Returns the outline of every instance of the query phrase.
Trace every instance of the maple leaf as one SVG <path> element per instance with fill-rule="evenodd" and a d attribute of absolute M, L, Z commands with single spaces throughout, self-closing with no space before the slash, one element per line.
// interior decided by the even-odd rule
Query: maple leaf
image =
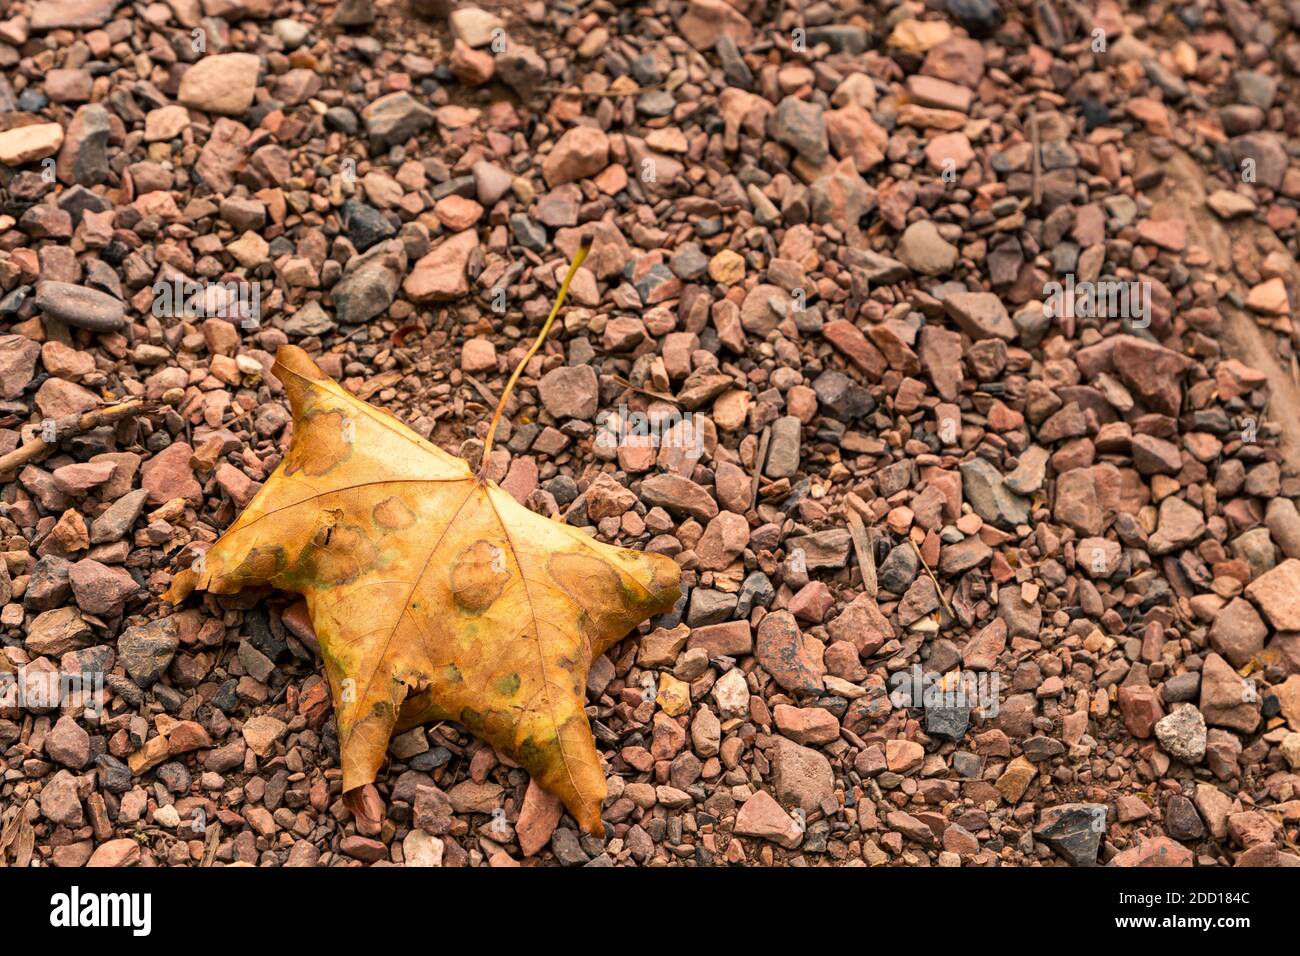
<path fill-rule="evenodd" d="M 605 779 L 584 709 L 586 678 L 591 663 L 644 619 L 672 608 L 679 595 L 680 568 L 669 558 L 598 543 L 579 529 L 531 512 L 491 480 L 329 379 L 302 349 L 287 344 L 279 349 L 273 372 L 284 385 L 293 413 L 292 443 L 283 461 L 230 528 L 194 565 L 178 573 L 164 599 L 176 605 L 197 588 L 221 595 L 264 584 L 304 595 L 320 646 L 336 712 L 345 793 L 374 781 L 392 734 L 434 720 L 454 720 L 526 769 L 541 786 L 559 797 L 585 831 L 600 835 Z M 530 356 L 546 335 L 582 255 L 578 256 Z M 497 421 L 526 356 L 503 393 L 485 443 L 485 462 Z"/>

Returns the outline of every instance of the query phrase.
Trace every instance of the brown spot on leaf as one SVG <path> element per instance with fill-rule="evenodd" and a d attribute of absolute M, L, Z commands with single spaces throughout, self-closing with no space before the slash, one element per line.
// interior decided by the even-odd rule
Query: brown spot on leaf
<path fill-rule="evenodd" d="M 375 565 L 379 554 L 359 526 L 329 522 L 319 526 L 297 559 L 296 573 L 319 586 L 332 587 L 352 581 Z"/>
<path fill-rule="evenodd" d="M 237 566 L 220 576 L 220 588 L 222 593 L 237 591 L 248 586 L 268 582 L 284 570 L 288 561 L 284 548 L 279 545 L 257 547 L 249 551 Z"/>
<path fill-rule="evenodd" d="M 301 424 L 295 426 L 295 439 L 284 463 L 284 474 L 291 476 L 300 472 L 308 476 L 317 477 L 324 475 L 348 460 L 353 452 L 355 441 L 355 426 L 351 418 L 336 410 L 312 411 L 304 417 Z"/>
<path fill-rule="evenodd" d="M 493 604 L 502 593 L 510 578 L 505 554 L 502 548 L 484 539 L 479 539 L 462 551 L 453 564 L 451 572 L 451 590 L 458 605 L 471 613 L 481 613 Z"/>
<path fill-rule="evenodd" d="M 402 530 L 415 522 L 415 515 L 400 499 L 394 496 L 389 496 L 376 504 L 372 510 L 372 516 L 376 526 L 386 531 Z"/>

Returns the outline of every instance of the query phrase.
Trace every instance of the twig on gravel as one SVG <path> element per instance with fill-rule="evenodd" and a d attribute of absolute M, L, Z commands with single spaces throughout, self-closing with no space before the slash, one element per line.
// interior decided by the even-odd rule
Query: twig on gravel
<path fill-rule="evenodd" d="M 874 555 L 861 518 L 851 507 L 847 512 L 847 521 L 861 572 L 864 590 L 874 599 L 878 594 L 878 583 Z"/>
<path fill-rule="evenodd" d="M 754 470 L 751 480 L 750 508 L 756 507 L 759 486 L 763 469 L 765 465 L 771 437 L 771 431 L 770 426 L 766 426 L 762 433 L 758 453 L 755 460 Z"/>
<path fill-rule="evenodd" d="M 573 279 L 592 248 L 593 234 L 587 233 L 583 237 L 556 295 L 552 309 L 531 346 L 517 365 L 504 387 L 489 424 L 483 446 L 480 470 L 487 468 L 497 427 L 515 385 L 528 363 L 544 343 L 562 307 Z"/>
<path fill-rule="evenodd" d="M 132 399 L 118 404 L 104 407 L 79 415 L 70 415 L 54 420 L 55 441 L 50 442 L 37 438 L 0 457 L 0 480 L 8 480 L 23 466 L 37 460 L 57 447 L 60 441 L 104 425 L 114 423 L 154 410 L 157 406 L 156 402 L 137 399 Z"/>
<path fill-rule="evenodd" d="M 468 373 L 464 373 L 464 378 L 479 394 L 487 403 L 490 407 L 495 407 L 498 401 L 498 397 L 485 385 L 479 380 Z"/>
<path fill-rule="evenodd" d="M 1041 136 L 1036 108 L 1029 118 L 1032 147 L 1032 205 L 1036 210 L 1041 202 Z"/>
<path fill-rule="evenodd" d="M 631 90 L 605 91 L 586 91 L 554 86 L 540 87 L 537 91 L 550 94 L 602 98 L 614 98 L 639 95 L 645 92 L 654 91 L 666 87 L 668 80 L 649 86 L 639 86 Z"/>
<path fill-rule="evenodd" d="M 956 621 L 956 614 L 943 593 L 942 587 L 915 542 L 909 536 L 908 540 L 922 566 L 936 587 L 936 591 L 944 607 L 952 619 Z"/>
<path fill-rule="evenodd" d="M 666 393 L 656 391 L 637 386 L 621 376 L 614 375 L 610 378 L 621 386 L 643 395 L 680 406 L 681 402 L 673 396 Z"/>
<path fill-rule="evenodd" d="M 209 827 L 205 836 L 204 851 L 200 866 L 205 868 L 211 867 L 218 851 L 222 828 L 220 821 L 213 821 Z"/>

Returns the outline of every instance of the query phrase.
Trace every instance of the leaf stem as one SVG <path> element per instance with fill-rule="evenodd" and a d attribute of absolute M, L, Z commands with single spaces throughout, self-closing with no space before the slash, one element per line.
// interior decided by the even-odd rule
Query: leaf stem
<path fill-rule="evenodd" d="M 490 423 L 484 444 L 480 467 L 480 474 L 485 473 L 496 430 L 509 398 L 517 381 L 527 364 L 537 352 L 547 337 L 554 322 L 565 300 L 571 283 L 592 247 L 593 237 L 589 234 L 582 238 L 581 243 L 560 286 L 551 311 L 531 347 L 515 368 L 501 395 Z"/>

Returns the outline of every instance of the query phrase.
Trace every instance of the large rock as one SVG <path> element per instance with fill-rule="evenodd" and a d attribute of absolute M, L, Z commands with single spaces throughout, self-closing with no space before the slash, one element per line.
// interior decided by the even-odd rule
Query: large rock
<path fill-rule="evenodd" d="M 15 335 L 2 335 L 0 339 L 0 398 L 7 400 L 18 398 L 33 379 L 35 374 L 36 362 L 42 352 L 39 344 L 23 336 Z"/>
<path fill-rule="evenodd" d="M 726 36 L 742 47 L 752 38 L 753 26 L 737 9 L 725 0 L 690 0 L 685 10 L 678 20 L 678 27 L 686 41 L 698 51 L 710 51 L 720 37 Z"/>
<path fill-rule="evenodd" d="M 553 187 L 592 176 L 604 169 L 609 162 L 609 138 L 601 129 L 585 126 L 576 126 L 564 133 L 542 162 L 543 176 L 548 186 Z"/>
<path fill-rule="evenodd" d="M 825 755 L 780 736 L 773 738 L 770 757 L 773 771 L 773 782 L 777 797 L 782 804 L 800 807 L 806 814 L 818 809 L 822 802 L 834 796 L 835 778 L 830 764 Z"/>
<path fill-rule="evenodd" d="M 957 248 L 943 239 L 934 223 L 926 218 L 910 224 L 900 238 L 896 250 L 897 258 L 912 270 L 928 276 L 938 276 L 948 272 L 955 266 L 958 256 Z"/>
<path fill-rule="evenodd" d="M 1204 758 L 1207 742 L 1207 731 L 1205 719 L 1202 714 L 1195 706 L 1185 704 L 1157 722 L 1155 726 L 1155 734 L 1163 749 L 1172 756 L 1188 764 L 1197 764 Z"/>
<path fill-rule="evenodd" d="M 598 409 L 599 397 L 597 374 L 592 366 L 583 364 L 574 366 L 560 366 L 545 374 L 538 384 L 539 395 L 546 410 L 557 419 L 575 418 L 585 420 L 594 418 Z"/>
<path fill-rule="evenodd" d="M 775 611 L 763 618 L 758 628 L 755 653 L 760 664 L 783 688 L 794 693 L 815 695 L 822 693 L 825 670 L 823 659 L 824 645 L 813 637 L 804 635 L 790 611 Z"/>
<path fill-rule="evenodd" d="M 64 131 L 62 125 L 55 123 L 40 123 L 16 127 L 0 133 L 0 164 L 12 167 L 16 167 L 54 155 L 58 152 L 64 140 Z"/>
<path fill-rule="evenodd" d="M 792 96 L 787 96 L 782 100 L 769 120 L 769 129 L 774 139 L 789 146 L 810 163 L 819 165 L 827 160 L 829 153 L 828 137 L 823 107 L 818 104 Z"/>
<path fill-rule="evenodd" d="M 1250 733 L 1258 726 L 1260 718 L 1260 705 L 1254 683 L 1241 678 L 1219 654 L 1211 653 L 1206 657 L 1201 674 L 1201 690 L 1199 709 L 1206 723 L 1212 726 L 1225 727 L 1245 733 Z"/>
<path fill-rule="evenodd" d="M 946 313 L 973 339 L 999 338 L 1009 342 L 1016 340 L 1017 331 L 1003 303 L 997 295 L 987 292 L 960 292 L 947 295 L 943 302 Z"/>
<path fill-rule="evenodd" d="M 75 607 L 62 607 L 43 612 L 35 617 L 28 628 L 25 645 L 27 650 L 34 656 L 43 656 L 55 658 L 90 645 L 91 629 Z"/>
<path fill-rule="evenodd" d="M 1212 647 L 1221 654 L 1235 667 L 1242 667 L 1263 648 L 1268 635 L 1268 629 L 1251 603 L 1243 598 L 1235 598 L 1216 615 L 1210 628 L 1209 639 Z"/>
<path fill-rule="evenodd" d="M 1030 512 L 1030 501 L 1014 494 L 1007 488 L 1003 477 L 991 463 L 982 458 L 976 457 L 959 465 L 963 481 L 962 488 L 963 497 L 981 518 L 1001 528 L 1009 530 L 1029 522 Z"/>
<path fill-rule="evenodd" d="M 1141 840 L 1136 844 L 1116 855 L 1108 865 L 1119 867 L 1193 867 L 1194 856 L 1192 851 L 1164 836 L 1160 836 L 1146 840 Z"/>
<path fill-rule="evenodd" d="M 1034 836 L 1046 843 L 1068 862 L 1076 866 L 1090 866 L 1096 863 L 1102 837 L 1106 831 L 1106 806 L 1099 804 L 1077 804 L 1061 805 L 1043 809 L 1039 824 L 1034 831 Z"/>
<path fill-rule="evenodd" d="M 684 514 L 701 521 L 708 521 L 718 513 L 717 502 L 704 488 L 687 478 L 673 474 L 658 474 L 647 478 L 641 483 L 640 493 L 642 500 L 651 507 L 660 506 L 675 514 Z"/>
<path fill-rule="evenodd" d="M 104 292 L 88 287 L 53 281 L 43 281 L 37 284 L 35 304 L 45 314 L 68 325 L 100 332 L 108 332 L 120 330 L 126 323 L 124 302 Z"/>
<path fill-rule="evenodd" d="M 744 804 L 737 815 L 733 832 L 740 836 L 751 836 L 769 840 L 789 849 L 799 846 L 803 838 L 803 829 L 780 805 L 769 793 L 760 790 L 754 793 Z"/>
<path fill-rule="evenodd" d="M 1300 631 L 1300 559 L 1289 558 L 1253 581 L 1246 587 L 1246 594 L 1260 609 L 1273 627 L 1280 631 Z"/>
<path fill-rule="evenodd" d="M 1099 537 L 1114 519 L 1119 507 L 1121 479 L 1118 469 L 1108 463 L 1084 468 L 1076 468 L 1066 472 L 1056 479 L 1054 514 L 1056 520 L 1066 524 L 1084 537 Z"/>
<path fill-rule="evenodd" d="M 59 29 L 87 30 L 102 26 L 109 21 L 122 0 L 39 0 L 32 9 L 30 25 L 31 29 L 38 32 Z"/>
<path fill-rule="evenodd" d="M 472 48 L 488 46 L 499 31 L 504 31 L 506 24 L 497 16 L 476 6 L 466 5 L 453 10 L 449 14 L 449 25 L 453 36 Z"/>
<path fill-rule="evenodd" d="M 39 804 L 42 815 L 54 824 L 61 824 L 73 828 L 79 827 L 85 822 L 85 818 L 78 794 L 77 780 L 67 769 L 59 771 L 44 784 L 40 792 Z"/>
<path fill-rule="evenodd" d="M 127 601 L 140 592 L 140 587 L 125 568 L 108 566 L 91 559 L 84 559 L 74 564 L 70 570 L 70 582 L 77 604 L 83 612 L 103 618 L 119 617 L 124 611 Z"/>
<path fill-rule="evenodd" d="M 142 687 L 153 686 L 170 664 L 179 644 L 179 628 L 174 618 L 165 618 L 143 625 L 129 628 L 122 633 L 117 643 L 118 659 L 135 682 Z"/>
<path fill-rule="evenodd" d="M 826 626 L 832 641 L 847 641 L 852 643 L 863 658 L 872 656 L 888 641 L 894 638 L 893 626 L 879 609 L 876 599 L 863 592 L 840 612 L 838 616 Z"/>
<path fill-rule="evenodd" d="M 90 186 L 104 182 L 109 176 L 108 142 L 110 131 L 110 120 L 108 111 L 100 104 L 88 104 L 81 107 L 68 125 L 56 165 L 57 176 L 64 184 Z"/>
<path fill-rule="evenodd" d="M 234 188 L 236 175 L 244 166 L 247 151 L 245 147 L 251 135 L 247 127 L 229 118 L 221 117 L 213 123 L 211 132 L 201 151 L 194 168 L 200 178 L 216 193 L 228 193 Z"/>
<path fill-rule="evenodd" d="M 358 325 L 369 321 L 387 310 L 395 298 L 406 269 L 406 254 L 400 241 L 373 248 L 366 254 L 348 263 L 343 275 L 332 291 L 336 316 L 339 323 L 347 325 Z"/>
<path fill-rule="evenodd" d="M 478 236 L 472 228 L 452 236 L 416 262 L 414 268 L 404 281 L 403 288 L 409 297 L 418 302 L 450 301 L 467 295 L 471 289 L 467 270 L 471 258 L 478 250 Z"/>
<path fill-rule="evenodd" d="M 178 94 L 179 101 L 190 108 L 206 112 L 236 116 L 244 114 L 252 104 L 255 95 L 260 67 L 260 57 L 250 53 L 225 53 L 206 56 L 189 68 L 182 77 Z"/>
<path fill-rule="evenodd" d="M 1148 540 L 1148 551 L 1153 555 L 1163 555 L 1194 545 L 1205 532 L 1206 524 L 1201 511 L 1180 498 L 1172 495 L 1162 501 L 1159 510 L 1157 531 Z"/>
<path fill-rule="evenodd" d="M 148 493 L 147 503 L 155 506 L 163 504 L 175 498 L 183 498 L 192 503 L 196 504 L 202 501 L 202 487 L 194 476 L 191 460 L 193 448 L 186 442 L 175 442 L 145 462 L 141 468 L 141 485 Z"/>
<path fill-rule="evenodd" d="M 847 565 L 849 549 L 852 541 L 850 533 L 845 529 L 833 529 L 789 538 L 785 542 L 786 555 L 793 556 L 797 550 L 803 552 L 802 560 L 808 572 L 843 568 Z"/>
<path fill-rule="evenodd" d="M 378 98 L 363 109 L 361 116 L 365 124 L 372 148 L 381 149 L 403 143 L 410 138 L 432 127 L 435 122 L 435 114 L 405 91 L 399 91 Z"/>
<path fill-rule="evenodd" d="M 1286 144 L 1274 133 L 1261 131 L 1234 137 L 1229 145 L 1238 169 L 1244 171 L 1244 163 L 1248 160 L 1254 165 L 1254 182 L 1276 191 L 1281 186 L 1287 171 L 1288 163 Z"/>
<path fill-rule="evenodd" d="M 1173 416 L 1178 414 L 1181 404 L 1181 376 L 1192 365 L 1189 358 L 1155 343 L 1130 335 L 1115 336 L 1111 354 L 1114 367 L 1123 380 L 1148 407 L 1151 411 Z"/>

